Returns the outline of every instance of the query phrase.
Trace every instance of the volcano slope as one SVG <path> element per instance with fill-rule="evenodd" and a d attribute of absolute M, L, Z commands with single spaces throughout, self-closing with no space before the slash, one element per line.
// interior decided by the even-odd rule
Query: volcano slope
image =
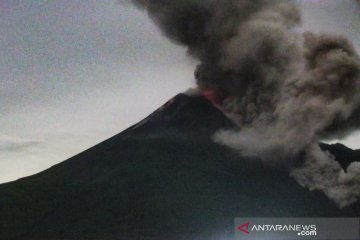
<path fill-rule="evenodd" d="M 359 202 L 341 210 L 320 192 L 308 190 L 302 187 L 284 171 L 266 168 L 259 162 L 249 161 L 230 149 L 215 144 L 211 137 L 217 130 L 235 127 L 224 114 L 203 97 L 179 94 L 146 119 L 121 133 L 41 173 L 12 182 L 0 185 L 0 239 L 186 239 L 225 239 L 232 238 L 234 217 L 342 217 L 359 216 L 360 210 Z M 330 151 L 334 148 L 330 145 L 321 144 L 323 149 Z"/>

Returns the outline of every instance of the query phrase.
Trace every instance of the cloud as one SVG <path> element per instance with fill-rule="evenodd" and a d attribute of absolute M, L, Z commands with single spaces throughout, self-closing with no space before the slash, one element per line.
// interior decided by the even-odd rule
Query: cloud
<path fill-rule="evenodd" d="M 285 168 L 300 184 L 309 188 L 321 190 L 342 208 L 360 199 L 360 193 L 352 190 L 359 186 L 357 167 L 352 167 L 353 171 L 351 175 L 345 173 L 336 161 L 323 154 L 317 143 L 325 137 L 331 139 L 345 136 L 355 128 L 360 129 L 358 120 L 354 126 L 352 119 L 357 118 L 360 110 L 360 58 L 356 51 L 356 47 L 345 36 L 323 33 L 299 32 L 302 17 L 300 10 L 294 1 L 269 0 L 259 1 L 218 0 L 170 1 L 146 0 L 131 0 L 140 7 L 145 9 L 164 34 L 171 40 L 186 47 L 189 54 L 199 61 L 195 74 L 199 90 L 213 93 L 223 111 L 240 127 L 235 131 L 220 131 L 213 136 L 216 142 L 238 150 L 241 155 L 262 160 L 264 164 Z M 340 176 L 348 182 L 340 181 Z"/>
<path fill-rule="evenodd" d="M 10 139 L 0 139 L 0 152 L 16 152 L 28 150 L 35 148 L 43 144 L 42 143 L 41 141 L 30 140 Z"/>

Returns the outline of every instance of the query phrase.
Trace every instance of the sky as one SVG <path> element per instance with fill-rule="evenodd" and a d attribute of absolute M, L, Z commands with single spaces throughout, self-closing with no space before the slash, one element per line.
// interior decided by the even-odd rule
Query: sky
<path fill-rule="evenodd" d="M 185 49 L 168 41 L 152 23 L 145 13 L 118 0 L 0 0 L 0 183 L 10 181 L 39 172 L 76 154 L 118 133 L 147 116 L 174 95 L 195 86 L 193 72 L 196 62 L 187 57 Z M 350 38 L 360 53 L 360 6 L 353 0 L 299 0 L 303 12 L 305 29 L 343 34 Z M 342 141 L 352 148 L 360 148 L 360 133 L 355 133 L 349 138 Z"/>

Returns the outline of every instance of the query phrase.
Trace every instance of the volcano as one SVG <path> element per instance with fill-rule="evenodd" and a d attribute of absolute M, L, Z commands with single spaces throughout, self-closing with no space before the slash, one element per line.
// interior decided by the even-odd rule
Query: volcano
<path fill-rule="evenodd" d="M 234 124 L 216 107 L 203 97 L 179 94 L 144 120 L 115 136 L 63 162 L 35 175 L 12 182 L 0 185 L 0 239 L 47 239 L 165 239 L 230 239 L 233 235 L 234 217 L 359 217 L 360 209 L 359 203 L 340 209 L 321 192 L 308 190 L 302 187 L 284 171 L 266 168 L 259 162 L 250 161 L 232 150 L 213 142 L 212 135 L 220 129 L 236 128 Z M 322 149 L 340 156 L 339 161 L 346 159 L 357 159 L 358 152 L 338 145 L 321 144 Z M 347 160 L 341 166 L 349 166 Z"/>

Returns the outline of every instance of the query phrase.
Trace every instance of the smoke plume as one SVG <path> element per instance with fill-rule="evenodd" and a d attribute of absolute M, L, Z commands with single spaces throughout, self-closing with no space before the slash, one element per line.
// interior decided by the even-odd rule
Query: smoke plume
<path fill-rule="evenodd" d="M 346 38 L 326 34 L 300 33 L 298 27 L 301 22 L 301 14 L 293 1 L 271 0 L 131 0 L 137 5 L 146 10 L 165 35 L 175 42 L 187 47 L 189 55 L 199 60 L 200 64 L 196 68 L 195 75 L 200 91 L 206 92 L 210 91 L 224 111 L 239 127 L 239 131 L 220 131 L 214 137 L 215 141 L 238 150 L 242 155 L 256 159 L 261 159 L 265 164 L 285 168 L 302 185 L 312 190 L 321 190 L 342 208 L 360 199 L 360 166 L 354 163 L 350 165 L 346 174 L 330 154 L 321 151 L 318 145 L 319 139 L 340 137 L 359 127 L 360 107 L 360 60 L 351 43 Z"/>

